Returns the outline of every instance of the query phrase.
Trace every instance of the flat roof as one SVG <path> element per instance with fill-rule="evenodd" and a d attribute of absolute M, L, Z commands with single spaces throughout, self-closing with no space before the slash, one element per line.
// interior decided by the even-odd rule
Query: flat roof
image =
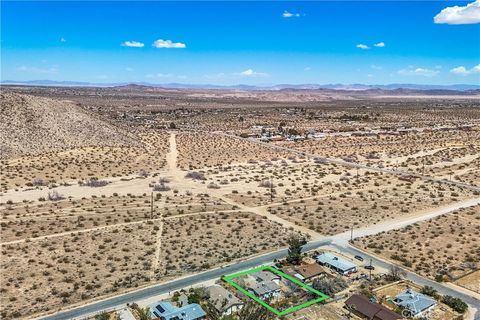
<path fill-rule="evenodd" d="M 328 252 L 319 255 L 315 258 L 317 262 L 319 262 L 323 264 L 328 264 L 338 269 L 343 271 L 347 271 L 356 268 L 357 266 L 353 263 Z"/>

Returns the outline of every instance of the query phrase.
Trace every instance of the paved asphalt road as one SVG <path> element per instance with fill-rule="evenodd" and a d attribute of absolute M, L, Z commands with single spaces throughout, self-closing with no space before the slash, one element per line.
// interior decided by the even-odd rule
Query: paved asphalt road
<path fill-rule="evenodd" d="M 154 296 L 163 294 L 191 286 L 195 284 L 214 279 L 219 278 L 224 275 L 233 273 L 254 267 L 259 265 L 271 263 L 274 259 L 283 259 L 287 254 L 287 249 L 283 249 L 258 257 L 253 258 L 228 266 L 218 269 L 211 270 L 163 284 L 156 285 L 136 291 L 116 296 L 97 302 L 41 318 L 41 319 L 54 320 L 68 319 L 85 317 L 103 310 L 118 308 L 128 303 L 145 299 Z M 407 272 L 407 279 L 421 285 L 428 285 L 434 287 L 439 293 L 459 297 L 467 303 L 475 307 L 478 311 L 475 318 L 480 320 L 480 301 L 475 298 L 419 276 L 411 272 Z M 480 191 L 479 187 L 471 186 L 458 182 L 434 178 L 397 170 L 371 167 L 361 164 L 346 162 L 342 160 L 323 158 L 319 158 L 325 162 L 334 163 L 342 165 L 393 174 L 408 174 L 417 176 L 422 179 L 450 184 L 468 188 L 472 190 Z M 359 254 L 372 260 L 377 265 L 386 269 L 390 269 L 390 264 L 386 263 L 347 245 L 332 244 L 333 237 L 326 240 L 319 240 L 310 242 L 303 248 L 306 250 L 313 250 L 323 246 L 331 244 L 344 251 L 354 254 Z M 262 142 L 248 140 L 252 142 L 265 145 L 271 148 L 284 150 L 308 157 L 317 157 L 317 156 L 296 150 L 278 146 L 273 146 Z M 244 139 L 239 137 L 221 133 L 223 135 L 230 136 L 239 139 Z"/>
<path fill-rule="evenodd" d="M 156 285 L 133 292 L 128 293 L 109 298 L 104 300 L 41 318 L 49 320 L 59 320 L 85 317 L 103 310 L 119 308 L 128 303 L 145 299 L 150 297 L 167 293 L 183 288 L 187 288 L 195 284 L 210 280 L 219 278 L 224 275 L 233 273 L 264 264 L 272 263 L 276 259 L 283 259 L 287 254 L 287 249 L 280 249 L 280 250 L 221 268 L 211 270 L 163 284 Z M 407 271 L 407 276 L 406 278 L 422 286 L 428 285 L 434 287 L 440 294 L 458 297 L 478 310 L 476 315 L 480 320 L 480 301 L 471 296 L 454 290 L 434 281 L 429 280 Z M 387 263 L 354 248 L 350 246 L 344 246 L 333 243 L 331 239 L 312 241 L 303 246 L 306 251 L 318 249 L 319 247 L 330 245 L 350 254 L 363 256 L 365 260 L 372 259 L 374 265 L 389 269 L 391 264 Z"/>
<path fill-rule="evenodd" d="M 422 277 L 414 273 L 409 271 L 402 268 L 406 273 L 406 279 L 411 281 L 422 286 L 430 286 L 437 290 L 441 295 L 448 295 L 460 298 L 461 299 L 468 304 L 476 308 L 477 310 L 477 316 L 480 316 L 480 300 L 476 299 L 476 298 L 453 289 L 435 281 Z M 369 259 L 372 259 L 372 265 L 377 266 L 384 268 L 388 270 L 393 264 L 388 263 L 355 248 L 348 245 L 346 247 L 334 244 L 331 245 L 343 252 L 346 252 L 352 255 L 361 255 L 364 259 L 364 264 L 369 264 Z M 369 270 L 363 270 L 367 272 Z"/>
<path fill-rule="evenodd" d="M 168 283 L 156 285 L 136 291 L 116 296 L 97 302 L 55 314 L 50 316 L 42 317 L 39 319 L 58 320 L 79 318 L 108 309 L 119 307 L 123 305 L 158 295 L 189 287 L 197 283 L 219 278 L 224 275 L 230 274 L 264 264 L 272 263 L 272 260 L 284 258 L 287 254 L 287 249 L 282 249 L 277 251 L 264 255 L 246 260 L 221 268 L 211 270 L 198 274 L 176 280 Z M 305 247 L 306 250 L 311 250 L 331 243 L 331 240 L 321 240 L 308 243 Z"/>

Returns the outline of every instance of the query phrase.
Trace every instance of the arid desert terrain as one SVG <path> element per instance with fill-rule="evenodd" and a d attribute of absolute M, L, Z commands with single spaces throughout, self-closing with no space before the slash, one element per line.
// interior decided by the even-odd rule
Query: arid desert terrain
<path fill-rule="evenodd" d="M 317 90 L 246 91 L 232 90 L 162 89 L 131 85 L 111 88 L 81 88 L 2 86 L 0 114 L 0 180 L 1 248 L 0 269 L 2 276 L 0 302 L 2 319 L 30 318 L 129 290 L 199 272 L 285 247 L 289 234 L 301 234 L 310 240 L 352 232 L 357 236 L 353 244 L 432 279 L 444 278 L 469 290 L 480 292 L 480 216 L 479 205 L 471 206 L 480 200 L 480 94 L 473 92 L 467 95 L 364 92 Z M 390 224 L 405 223 L 426 216 L 431 218 L 399 229 L 368 236 L 369 230 Z M 443 208 L 450 213 L 437 214 Z"/>

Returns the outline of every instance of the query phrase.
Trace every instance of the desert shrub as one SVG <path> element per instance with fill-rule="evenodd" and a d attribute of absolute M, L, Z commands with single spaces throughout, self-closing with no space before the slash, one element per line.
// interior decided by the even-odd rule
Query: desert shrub
<path fill-rule="evenodd" d="M 170 179 L 166 177 L 160 177 L 159 179 L 159 183 L 162 184 L 162 183 L 165 184 L 170 182 Z"/>
<path fill-rule="evenodd" d="M 91 178 L 91 179 L 84 181 L 79 181 L 79 185 L 81 186 L 98 187 L 102 187 L 107 185 L 110 184 L 110 181 L 104 180 L 98 180 L 98 178 Z"/>
<path fill-rule="evenodd" d="M 220 187 L 220 186 L 213 182 L 209 183 L 207 186 L 207 188 L 214 189 L 219 189 Z"/>
<path fill-rule="evenodd" d="M 154 185 L 153 190 L 156 191 L 162 192 L 167 191 L 169 191 L 171 188 L 170 187 L 165 185 L 164 183 L 162 183 Z"/>
<path fill-rule="evenodd" d="M 187 178 L 189 178 L 195 180 L 206 180 L 205 176 L 202 173 L 194 171 L 190 171 L 184 176 Z"/>
<path fill-rule="evenodd" d="M 149 176 L 150 174 L 149 172 L 143 169 L 141 169 L 138 174 L 140 177 L 144 177 L 145 178 Z"/>
<path fill-rule="evenodd" d="M 437 290 L 430 286 L 426 286 L 422 288 L 421 293 L 432 297 L 436 299 L 440 298 L 439 297 Z"/>
<path fill-rule="evenodd" d="M 48 181 L 45 180 L 41 178 L 36 177 L 38 178 L 33 179 L 32 183 L 34 187 L 35 186 L 44 186 L 48 185 Z"/>
<path fill-rule="evenodd" d="M 449 306 L 454 310 L 457 312 L 464 314 L 468 308 L 468 305 L 464 302 L 461 299 L 452 297 L 452 296 L 447 295 L 443 297 L 442 302 Z"/>
<path fill-rule="evenodd" d="M 274 187 L 273 183 L 269 180 L 263 180 L 259 183 L 259 187 L 272 188 Z"/>
<path fill-rule="evenodd" d="M 48 199 L 51 201 L 58 201 L 64 199 L 65 197 L 57 191 L 56 190 L 52 190 L 54 191 L 48 192 Z"/>
<path fill-rule="evenodd" d="M 314 280 L 312 285 L 314 289 L 318 290 L 330 296 L 334 297 L 336 293 L 340 292 L 348 287 L 348 283 L 343 279 L 339 277 L 335 277 L 333 278 L 328 278 L 316 279 Z"/>

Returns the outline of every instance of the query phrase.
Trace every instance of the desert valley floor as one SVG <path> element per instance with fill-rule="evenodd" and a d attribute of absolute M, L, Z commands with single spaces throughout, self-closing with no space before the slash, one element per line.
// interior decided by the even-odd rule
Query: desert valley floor
<path fill-rule="evenodd" d="M 480 294 L 480 101 L 477 96 L 383 96 L 345 92 L 337 93 L 308 91 L 253 92 L 159 89 L 130 86 L 114 88 L 46 88 L 13 86 L 1 89 L 0 152 L 1 273 L 1 319 L 9 319 L 44 314 L 99 298 L 198 272 L 285 247 L 287 237 L 294 232 L 313 240 L 348 233 L 353 229 L 357 246 L 433 280 L 440 274 L 453 283 Z M 409 222 L 426 216 L 430 217 L 399 229 L 382 232 L 384 225 Z"/>

